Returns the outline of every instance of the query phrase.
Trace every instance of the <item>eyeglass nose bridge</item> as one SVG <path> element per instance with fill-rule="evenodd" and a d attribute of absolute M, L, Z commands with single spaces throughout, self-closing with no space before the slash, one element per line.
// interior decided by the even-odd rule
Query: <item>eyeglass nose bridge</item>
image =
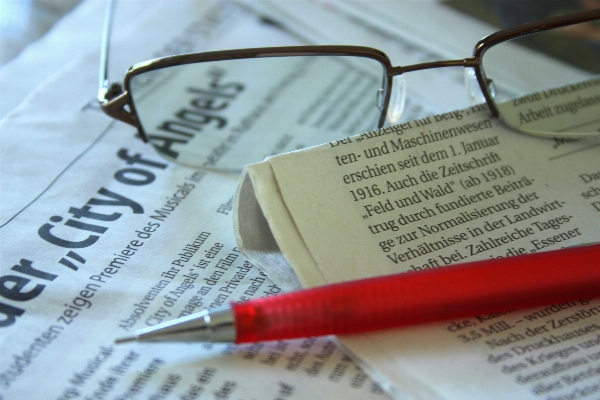
<path fill-rule="evenodd" d="M 405 66 L 401 66 L 391 67 L 388 72 L 388 82 L 392 82 L 394 76 L 401 76 L 405 73 L 429 69 L 451 67 L 456 67 L 473 68 L 475 75 L 485 99 L 486 102 L 490 110 L 495 117 L 499 117 L 499 114 L 489 90 L 488 89 L 488 81 L 482 71 L 480 59 L 479 57 L 472 57 L 463 59 L 438 61 L 422 63 Z M 386 114 L 389 104 L 386 104 Z"/>

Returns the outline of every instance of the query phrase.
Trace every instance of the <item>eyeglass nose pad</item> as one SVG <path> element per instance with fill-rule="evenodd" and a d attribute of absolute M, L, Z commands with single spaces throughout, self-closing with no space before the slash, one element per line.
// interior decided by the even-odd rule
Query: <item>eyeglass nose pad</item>
<path fill-rule="evenodd" d="M 488 88 L 488 90 L 493 99 L 494 97 L 495 99 L 497 92 L 494 81 L 492 79 L 488 79 L 486 83 Z"/>
<path fill-rule="evenodd" d="M 376 105 L 378 109 L 382 109 L 383 105 L 384 99 L 385 90 L 383 88 L 379 88 L 377 91 L 376 98 Z"/>
<path fill-rule="evenodd" d="M 465 68 L 464 73 L 464 78 L 468 96 L 470 104 L 473 105 L 484 103 L 487 102 L 482 92 L 477 79 L 474 68 Z M 492 80 L 488 80 L 488 85 L 490 81 L 493 84 Z M 495 89 L 492 94 L 495 95 Z"/>
<path fill-rule="evenodd" d="M 405 77 L 401 75 L 393 77 L 391 88 L 391 92 L 390 101 L 388 108 L 387 115 L 387 123 L 391 125 L 398 124 L 401 120 L 405 104 L 406 96 L 406 82 Z"/>

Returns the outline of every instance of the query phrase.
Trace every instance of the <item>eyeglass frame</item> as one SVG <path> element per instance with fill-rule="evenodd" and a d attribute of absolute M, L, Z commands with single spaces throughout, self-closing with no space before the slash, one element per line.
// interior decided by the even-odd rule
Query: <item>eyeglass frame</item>
<path fill-rule="evenodd" d="M 377 61 L 386 69 L 383 83 L 384 97 L 381 106 L 381 114 L 377 126 L 378 130 L 384 126 L 391 95 L 393 78 L 404 73 L 437 68 L 458 67 L 473 68 L 480 88 L 490 111 L 495 118 L 501 117 L 488 84 L 488 80 L 482 68 L 482 57 L 488 49 L 500 43 L 531 34 L 600 19 L 600 9 L 585 11 L 524 24 L 495 32 L 478 41 L 475 46 L 472 57 L 461 59 L 437 61 L 414 64 L 406 66 L 393 66 L 388 56 L 381 51 L 371 47 L 344 45 L 315 45 L 253 48 L 183 54 L 158 58 L 135 64 L 128 69 L 123 81 L 124 90 L 120 83 L 108 81 L 108 58 L 111 28 L 114 11 L 114 0 L 110 0 L 104 29 L 100 67 L 100 78 L 98 100 L 103 111 L 111 117 L 136 127 L 142 140 L 147 143 L 149 142 L 147 135 L 141 124 L 130 94 L 130 82 L 134 76 L 150 71 L 173 66 L 218 61 L 272 57 L 309 56 L 343 56 L 369 58 Z"/>

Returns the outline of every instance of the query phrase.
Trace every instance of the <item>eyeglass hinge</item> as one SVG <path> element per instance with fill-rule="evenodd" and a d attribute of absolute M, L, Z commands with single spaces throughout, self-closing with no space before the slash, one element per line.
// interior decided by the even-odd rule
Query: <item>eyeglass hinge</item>
<path fill-rule="evenodd" d="M 121 84 L 117 82 L 111 82 L 105 90 L 104 94 L 104 98 L 105 100 L 110 101 L 114 99 L 124 93 L 123 89 Z"/>
<path fill-rule="evenodd" d="M 465 58 L 463 61 L 463 66 L 466 67 L 476 67 L 480 64 L 479 59 L 475 58 Z"/>
<path fill-rule="evenodd" d="M 130 97 L 128 92 L 124 92 L 120 84 L 116 83 L 112 83 L 109 87 L 104 88 L 104 93 L 100 93 L 99 100 L 102 111 L 109 116 L 133 126 L 139 129 L 137 117 L 125 108 L 130 104 Z M 141 137 L 144 142 L 148 141 L 146 137 L 142 133 Z"/>

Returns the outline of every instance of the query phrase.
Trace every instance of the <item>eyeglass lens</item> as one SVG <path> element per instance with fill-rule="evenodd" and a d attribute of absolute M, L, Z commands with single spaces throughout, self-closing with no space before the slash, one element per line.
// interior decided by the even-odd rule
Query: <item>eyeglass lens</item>
<path fill-rule="evenodd" d="M 504 42 L 490 48 L 482 55 L 482 66 L 488 82 L 488 90 L 492 95 L 499 112 L 506 123 L 517 130 L 531 134 L 547 136 L 578 136 L 600 132 L 600 29 L 599 20 L 541 32 Z"/>
<path fill-rule="evenodd" d="M 286 56 L 217 61 L 180 65 L 150 71 L 131 77 L 130 88 L 134 107 L 145 133 L 158 152 L 168 159 L 183 164 L 198 167 L 239 170 L 245 165 L 259 161 L 270 155 L 307 147 L 374 129 L 381 113 L 378 103 L 385 94 L 385 67 L 378 61 L 367 58 L 344 56 Z"/>

